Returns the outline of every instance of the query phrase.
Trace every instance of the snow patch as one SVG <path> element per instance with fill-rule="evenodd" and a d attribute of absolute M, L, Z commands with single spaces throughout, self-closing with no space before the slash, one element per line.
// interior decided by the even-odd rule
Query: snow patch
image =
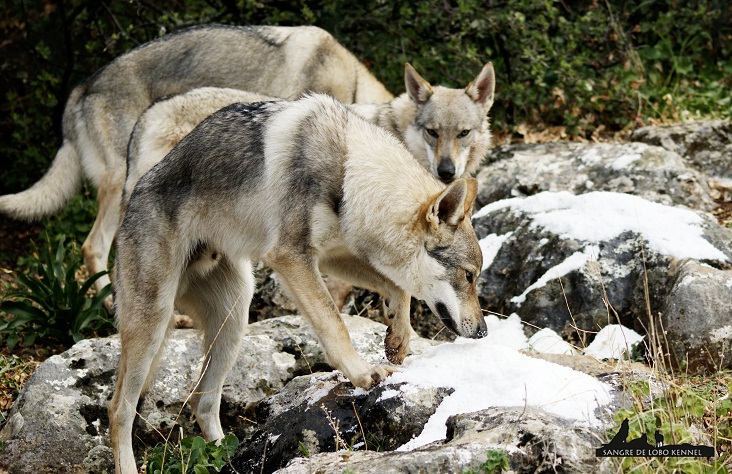
<path fill-rule="evenodd" d="M 561 263 L 551 268 L 535 282 L 525 289 L 525 291 L 520 295 L 513 297 L 510 301 L 520 306 L 526 299 L 528 293 L 538 288 L 544 287 L 548 282 L 564 276 L 573 271 L 583 268 L 586 264 L 592 260 L 596 261 L 600 249 L 596 246 L 589 246 L 580 252 L 576 252 L 570 256 Z"/>
<path fill-rule="evenodd" d="M 533 335 L 528 341 L 529 348 L 538 353 L 551 354 L 558 354 L 575 355 L 577 352 L 574 347 L 565 341 L 553 330 L 549 328 L 544 328 Z"/>
<path fill-rule="evenodd" d="M 521 328 L 520 319 L 515 315 L 503 320 L 493 317 L 485 318 L 490 331 L 487 337 L 479 340 L 458 338 L 454 344 L 445 344 L 430 348 L 420 355 L 408 357 L 401 371 L 393 374 L 387 378 L 386 383 L 406 383 L 405 387 L 412 386 L 435 387 L 450 387 L 455 391 L 445 398 L 425 426 L 421 434 L 401 447 L 397 451 L 408 451 L 438 440 L 444 439 L 446 435 L 446 420 L 452 415 L 471 412 L 498 406 L 533 406 L 587 425 L 600 424 L 593 412 L 597 408 L 610 403 L 610 387 L 590 376 L 568 368 L 522 354 L 518 349 L 525 349 L 528 344 Z"/>
<path fill-rule="evenodd" d="M 633 330 L 620 325 L 608 325 L 598 332 L 593 341 L 583 352 L 598 359 L 618 359 L 627 358 L 633 347 L 641 341 L 644 337 Z"/>
<path fill-rule="evenodd" d="M 692 211 L 650 202 L 640 197 L 627 194 L 610 192 L 594 192 L 576 195 L 566 192 L 544 192 L 525 198 L 512 198 L 490 203 L 474 214 L 473 218 L 478 218 L 505 208 L 525 212 L 532 218 L 531 226 L 543 228 L 564 238 L 596 243 L 610 240 L 628 231 L 642 235 L 651 250 L 661 254 L 683 259 L 727 261 L 727 257 L 703 237 L 704 222 L 700 215 Z"/>
<path fill-rule="evenodd" d="M 387 389 L 382 393 L 376 403 L 386 400 L 397 397 L 401 394 L 401 390 Z"/>

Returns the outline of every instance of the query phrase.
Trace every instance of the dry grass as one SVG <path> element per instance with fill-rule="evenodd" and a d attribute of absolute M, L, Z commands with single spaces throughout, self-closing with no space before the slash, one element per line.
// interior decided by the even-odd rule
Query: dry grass
<path fill-rule="evenodd" d="M 32 356 L 23 358 L 17 355 L 4 355 L 0 354 L 0 427 L 4 424 L 7 419 L 9 411 L 23 386 L 35 369 L 42 363 Z"/>

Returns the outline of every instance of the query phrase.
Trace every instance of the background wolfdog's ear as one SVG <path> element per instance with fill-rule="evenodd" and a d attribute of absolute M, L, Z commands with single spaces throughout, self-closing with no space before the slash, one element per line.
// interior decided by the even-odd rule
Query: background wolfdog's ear
<path fill-rule="evenodd" d="M 427 102 L 433 93 L 431 85 L 419 75 L 413 67 L 409 63 L 405 63 L 405 86 L 409 96 L 418 106 Z"/>
<path fill-rule="evenodd" d="M 476 102 L 482 104 L 487 111 L 492 106 L 494 98 L 495 82 L 495 76 L 492 62 L 488 62 L 482 69 L 478 76 L 466 88 L 466 93 Z"/>
<path fill-rule="evenodd" d="M 439 195 L 434 200 L 427 214 L 427 219 L 430 223 L 438 225 L 445 223 L 452 226 L 459 224 L 466 217 L 466 209 L 469 209 L 466 201 L 468 197 L 470 185 L 466 179 L 458 179 L 453 182 Z"/>

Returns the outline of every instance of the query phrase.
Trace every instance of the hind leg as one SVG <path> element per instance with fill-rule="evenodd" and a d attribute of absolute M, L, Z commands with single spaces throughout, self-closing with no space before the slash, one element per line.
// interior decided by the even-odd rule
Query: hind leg
<path fill-rule="evenodd" d="M 173 307 L 173 298 L 146 298 L 145 295 L 162 295 L 163 288 L 148 288 L 147 292 L 129 292 L 123 283 L 118 290 L 118 316 L 121 347 L 120 366 L 114 395 L 108 407 L 110 436 L 115 457 L 116 473 L 137 473 L 132 446 L 132 431 L 138 400 L 152 378 L 156 362 L 161 354 Z"/>
<path fill-rule="evenodd" d="M 82 255 L 90 275 L 107 270 L 110 251 L 122 218 L 121 205 L 123 180 L 118 179 L 117 173 L 108 172 L 102 180 L 99 187 L 97 199 L 99 209 L 93 226 L 82 247 Z M 99 291 L 111 282 L 109 275 L 105 275 L 94 282 L 95 289 Z M 110 296 L 105 299 L 104 306 L 109 314 L 113 313 L 113 300 Z"/>
<path fill-rule="evenodd" d="M 254 290 L 254 281 L 250 261 L 232 262 L 223 256 L 208 274 L 191 276 L 184 293 L 179 296 L 176 302 L 177 306 L 197 321 L 197 326 L 202 327 L 204 332 L 203 350 L 204 356 L 201 375 L 194 389 L 189 401 L 205 439 L 209 441 L 223 438 L 224 434 L 221 426 L 219 414 L 222 389 L 225 378 L 236 360 L 248 319 L 249 306 Z"/>

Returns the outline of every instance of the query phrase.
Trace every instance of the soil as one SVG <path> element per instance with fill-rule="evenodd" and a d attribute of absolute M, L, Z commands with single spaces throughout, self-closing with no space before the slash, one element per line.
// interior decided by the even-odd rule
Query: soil
<path fill-rule="evenodd" d="M 15 220 L 7 217 L 0 214 L 0 280 L 5 281 L 9 281 L 12 279 L 11 272 L 15 270 L 18 257 L 26 255 L 30 252 L 30 241 L 38 239 L 39 235 L 43 229 L 43 224 L 37 222 L 31 223 Z"/>

